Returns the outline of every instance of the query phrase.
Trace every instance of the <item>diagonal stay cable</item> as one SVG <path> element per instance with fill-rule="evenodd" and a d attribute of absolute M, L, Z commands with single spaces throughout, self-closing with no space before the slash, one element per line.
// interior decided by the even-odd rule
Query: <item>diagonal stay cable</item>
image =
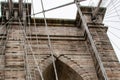
<path fill-rule="evenodd" d="M 117 20 L 113 21 L 115 20 L 110 20 L 104 19 L 104 22 L 120 22 L 120 20 L 116 21 Z"/>
<path fill-rule="evenodd" d="M 9 19 L 6 23 L 1 25 L 0 30 L 6 26 L 13 18 L 13 17 Z"/>
<path fill-rule="evenodd" d="M 28 58 L 28 48 L 27 48 L 27 42 L 26 42 L 26 39 L 25 36 L 23 36 L 24 38 L 22 38 L 22 40 L 24 45 L 23 45 L 23 48 L 24 48 L 24 53 L 25 53 L 24 58 L 25 58 L 25 67 L 26 69 L 25 70 L 26 71 L 26 80 L 33 80 L 32 75 L 31 75 L 30 65 L 29 65 L 29 60 L 28 59 L 30 59 Z M 23 2 L 23 7 L 26 10 L 26 7 L 25 7 L 25 2 L 26 2 L 26 0 L 24 0 L 24 2 Z M 26 26 L 26 21 L 23 24 L 25 30 L 25 26 Z M 26 11 L 27 12 L 27 11 Z M 26 17 L 25 17 L 26 18 Z M 19 24 L 20 25 L 20 24 Z"/>
<path fill-rule="evenodd" d="M 29 45 L 31 45 L 31 33 L 30 24 L 31 26 L 30 21 L 30 17 L 28 16 L 28 21 L 27 26 L 28 24 L 28 29 L 30 36 L 30 38 L 29 43 L 30 41 Z M 28 62 L 27 60 L 28 66 L 28 68 L 29 72 L 28 70 L 29 78 L 32 80 L 33 80 L 33 79 L 32 75 L 30 71 L 31 71 L 29 63 L 29 59 L 28 61 L 29 58 L 27 57 Z M 26 8 L 27 6 L 27 12 L 26 10 L 27 14 L 29 15 L 29 6 L 30 5 L 27 4 Z M 28 39 L 27 38 L 26 44 L 27 44 Z M 28 56 L 28 55 L 27 53 L 26 56 Z M 27 1 L 28 4 L 28 1 L 28 0 Z M 27 46 L 28 45 L 26 45 L 26 46 Z M 28 49 L 27 50 L 28 52 Z"/>
<path fill-rule="evenodd" d="M 110 10 L 108 14 L 105 15 L 108 16 L 114 14 L 116 12 L 115 9 L 111 11 Z M 119 12 L 120 12 L 120 9 L 116 10 Z"/>
<path fill-rule="evenodd" d="M 105 16 L 105 19 L 116 18 L 119 16 L 117 15 L 114 15 L 110 16 Z"/>
<path fill-rule="evenodd" d="M 112 14 L 114 12 L 114 10 L 111 10 L 111 7 L 114 8 L 112 7 L 112 3 L 114 1 L 115 2 L 115 0 L 112 1 L 112 0 L 107 4 L 106 8 L 107 8 L 107 11 L 105 15 L 105 19 L 110 16 L 114 16 Z M 110 10 L 110 11 L 109 11 Z M 105 11 L 104 11 L 105 12 Z M 109 13 L 108 13 L 109 12 Z M 110 17 L 111 18 L 111 17 Z"/>
<path fill-rule="evenodd" d="M 32 52 L 33 60 L 34 58 L 35 65 L 37 68 L 40 76 L 43 77 L 42 74 L 42 72 L 40 68 L 36 59 L 35 54 L 34 56 L 35 52 L 33 50 L 27 38 L 27 35 L 22 24 L 21 20 L 19 18 L 19 22 L 21 26 L 21 30 L 23 31 L 24 36 L 27 40 L 26 43 L 27 41 L 28 47 L 29 47 L 31 52 Z M 43 78 L 43 80 L 44 80 L 44 79 Z"/>
<path fill-rule="evenodd" d="M 37 28 L 36 24 L 35 15 L 34 15 L 33 16 L 33 22 L 35 29 L 36 33 L 37 32 Z M 37 45 L 38 50 L 39 48 L 39 43 L 38 38 L 38 34 L 37 33 L 35 34 Z M 33 9 L 32 7 L 33 13 L 34 14 L 34 6 L 35 5 L 32 4 Z M 32 1 L 33 4 L 33 2 L 33 0 Z"/>
<path fill-rule="evenodd" d="M 120 16 L 114 4 L 113 5 L 113 6 L 118 16 L 118 17 L 120 21 Z M 113 1 L 112 0 L 112 2 L 113 2 Z M 119 4 L 119 6 L 120 6 L 120 5 Z"/>
<path fill-rule="evenodd" d="M 113 26 L 108 26 L 108 27 L 113 29 L 120 30 L 120 28 L 112 27 Z"/>
<path fill-rule="evenodd" d="M 111 0 L 112 4 L 113 7 L 111 8 L 113 9 L 108 9 L 108 11 L 113 11 L 114 9 L 114 8 L 118 8 L 120 5 L 119 3 L 120 3 L 120 2 L 116 2 L 118 3 L 117 4 L 113 4 L 115 3 Z"/>
<path fill-rule="evenodd" d="M 29 69 L 30 68 L 28 63 L 28 49 L 27 49 L 27 45 L 26 45 L 26 38 L 25 37 L 21 41 L 23 41 L 24 43 L 23 47 L 24 47 L 24 52 L 25 52 L 25 62 L 26 63 L 25 65 L 27 69 L 26 74 L 29 76 L 30 76 L 30 80 L 32 80 L 32 77 L 31 78 L 30 69 Z M 27 66 L 26 65 L 27 65 Z M 26 78 L 27 79 L 27 78 Z"/>
<path fill-rule="evenodd" d="M 34 23 L 35 31 L 37 32 L 36 20 L 35 19 L 35 15 L 34 15 L 33 16 Z M 37 33 L 36 34 L 37 47 L 39 50 L 39 44 L 38 37 Z M 32 2 L 32 6 L 33 14 L 34 14 L 34 6 L 33 0 L 31 0 Z M 41 79 L 44 80 L 43 73 L 42 75 L 42 70 L 40 70 L 41 72 Z"/>
<path fill-rule="evenodd" d="M 51 41 L 49 33 L 48 26 L 45 14 L 44 9 L 43 0 L 39 0 L 41 1 L 41 4 L 43 12 L 44 19 L 45 27 L 46 32 L 48 40 L 48 46 L 51 51 L 52 61 L 54 69 L 55 75 L 56 80 L 58 80 L 58 76 L 56 67 L 55 63 L 54 54 L 53 48 L 51 44 Z"/>
<path fill-rule="evenodd" d="M 119 51 L 120 49 L 115 42 L 111 39 L 110 40 L 118 49 Z"/>
<path fill-rule="evenodd" d="M 2 26 L 1 29 L 3 28 L 7 28 L 3 30 L 3 34 L 1 39 L 0 42 L 2 43 L 4 40 L 5 34 L 6 36 L 6 38 L 5 43 L 2 48 L 1 54 L 2 56 L 1 61 L 3 58 L 4 52 L 6 43 L 8 38 L 8 35 L 6 35 L 7 31 L 8 33 L 10 29 L 10 27 L 5 26 L 14 18 L 12 18 Z"/>
<path fill-rule="evenodd" d="M 28 59 L 28 54 L 26 52 L 26 58 L 28 67 L 27 67 L 29 71 L 28 70 L 28 74 L 31 80 L 32 80 L 32 77 L 30 67 Z M 28 11 L 26 11 L 28 14 L 29 16 L 29 10 L 28 0 L 27 1 L 27 9 Z M 29 22 L 30 24 L 30 20 L 28 16 L 28 24 L 29 28 L 30 26 Z M 27 0 L 25 0 L 25 1 L 26 1 Z M 27 50 L 28 52 L 28 49 Z"/>
<path fill-rule="evenodd" d="M 120 48 L 111 38 L 110 40 L 117 49 L 120 50 Z M 117 53 L 116 52 L 116 54 L 117 54 Z"/>
<path fill-rule="evenodd" d="M 108 11 L 113 11 L 114 10 L 113 5 L 115 5 L 115 7 L 118 7 L 119 3 L 119 0 L 118 1 L 114 0 L 109 1 L 111 2 L 111 6 L 106 8 L 108 8 Z"/>
<path fill-rule="evenodd" d="M 6 31 L 4 31 L 4 34 L 8 34 L 6 35 L 6 39 L 1 52 L 2 57 L 0 59 L 1 62 L 3 59 L 5 49 L 6 43 L 7 45 L 8 35 L 10 31 L 11 26 L 10 25 L 6 27 Z M 3 37 L 2 40 L 3 42 Z"/>
<path fill-rule="evenodd" d="M 40 14 L 44 12 L 52 11 L 53 10 L 67 6 L 74 4 L 75 4 L 74 0 L 73 2 L 70 2 L 59 6 L 55 7 L 42 11 L 29 15 L 27 16 L 30 16 Z M 79 2 L 79 1 L 78 0 L 78 2 Z"/>
<path fill-rule="evenodd" d="M 115 36 L 116 38 L 120 39 L 120 37 L 111 31 L 109 30 L 108 32 Z"/>
<path fill-rule="evenodd" d="M 26 42 L 26 38 L 25 37 L 23 38 L 24 46 L 23 46 L 24 47 L 24 52 L 25 52 L 25 62 L 26 64 L 25 64 L 25 68 L 26 68 L 26 79 L 28 80 L 29 79 L 29 80 L 32 80 L 32 76 L 31 76 L 31 70 L 30 70 L 29 60 L 28 60 L 28 48 L 27 48 L 27 42 Z M 28 3 L 27 4 L 25 4 L 26 3 L 26 0 L 23 1 L 23 10 L 25 10 L 27 12 L 27 10 L 26 9 L 28 9 Z M 25 20 L 27 20 L 25 19 L 25 20 L 23 20 L 25 22 L 23 24 L 24 25 L 24 30 L 26 25 L 26 21 Z M 28 0 L 27 0 L 28 1 Z M 27 5 L 27 6 L 26 5 Z M 29 12 L 28 13 L 29 13 Z M 26 18 L 26 17 L 25 17 Z"/>
<path fill-rule="evenodd" d="M 42 11 L 29 15 L 27 16 L 30 16 L 40 14 L 44 12 L 46 12 L 60 8 L 73 4 L 74 4 L 74 2 L 70 2 L 70 3 L 65 4 L 52 8 Z"/>
<path fill-rule="evenodd" d="M 105 6 L 109 9 L 111 9 L 112 6 L 110 5 L 112 4 L 111 0 L 110 0 L 107 6 Z M 115 2 L 117 0 L 112 0 Z"/>
<path fill-rule="evenodd" d="M 6 26 L 9 22 L 5 25 L 3 25 L 5 26 L 1 28 L 4 29 L 0 32 L 4 32 L 2 34 L 4 35 L 1 35 L 2 37 L 0 41 L 1 43 L 4 39 L 4 36 L 6 36 L 6 27 L 9 28 Z"/>

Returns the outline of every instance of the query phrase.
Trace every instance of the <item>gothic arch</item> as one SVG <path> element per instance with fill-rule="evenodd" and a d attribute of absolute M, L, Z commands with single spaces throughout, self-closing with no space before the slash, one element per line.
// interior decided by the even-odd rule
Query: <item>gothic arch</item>
<path fill-rule="evenodd" d="M 67 58 L 63 57 L 65 56 L 60 56 L 59 58 L 55 58 L 55 62 L 57 71 L 58 77 L 59 80 L 97 80 L 97 78 L 93 77 L 94 76 L 89 74 L 91 73 L 87 71 L 82 67 L 81 67 L 76 63 Z M 42 63 L 44 64 L 46 64 L 42 67 L 43 71 L 44 80 L 56 80 L 55 77 L 53 65 L 51 59 L 51 57 L 50 57 L 46 60 L 44 60 L 46 61 Z M 40 78 L 41 77 L 37 78 L 38 80 L 42 80 L 38 78 Z M 37 75 L 40 73 L 36 74 Z"/>
<path fill-rule="evenodd" d="M 63 62 L 58 59 L 55 61 L 57 71 L 58 77 L 59 80 L 83 80 L 83 78 L 75 71 L 70 67 Z M 54 70 L 52 64 L 50 64 L 43 73 L 44 75 L 45 80 L 56 80 L 55 77 Z"/>
<path fill-rule="evenodd" d="M 98 79 L 90 75 L 90 71 L 89 73 L 85 68 L 81 67 L 79 67 L 81 66 L 76 63 L 78 62 L 75 62 L 68 58 L 65 58 L 64 56 L 60 56 L 62 57 L 59 57 L 59 61 L 60 61 L 70 68 L 78 74 L 76 75 L 78 75 L 83 79 L 78 79 L 81 80 L 98 80 Z"/>

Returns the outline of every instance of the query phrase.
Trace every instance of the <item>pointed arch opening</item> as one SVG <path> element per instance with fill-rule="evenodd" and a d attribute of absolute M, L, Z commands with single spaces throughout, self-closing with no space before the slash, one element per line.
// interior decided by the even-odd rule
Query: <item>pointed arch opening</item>
<path fill-rule="evenodd" d="M 58 59 L 55 61 L 56 67 L 58 78 L 58 80 L 83 80 L 81 76 L 79 74 L 66 64 Z M 55 78 L 54 67 L 53 69 L 53 64 L 51 64 L 44 70 L 43 74 L 44 76 L 44 80 L 57 80 Z M 36 78 L 39 80 L 42 80 L 38 78 Z M 72 64 L 71 63 L 71 65 L 72 65 Z"/>

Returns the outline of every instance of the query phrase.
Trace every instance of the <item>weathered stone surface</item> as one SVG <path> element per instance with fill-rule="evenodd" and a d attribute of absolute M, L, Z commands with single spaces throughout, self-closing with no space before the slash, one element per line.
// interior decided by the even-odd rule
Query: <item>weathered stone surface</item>
<path fill-rule="evenodd" d="M 49 31 L 51 47 L 48 43 L 48 39 L 46 29 L 45 31 L 44 23 L 43 19 L 35 19 L 36 21 L 36 29 L 34 25 L 33 27 L 34 22 L 32 18 L 30 28 L 28 24 L 23 30 L 21 23 L 15 22 L 14 21 L 10 23 L 11 27 L 8 33 L 4 32 L 4 36 L 2 32 L 0 32 L 0 39 L 2 38 L 1 37 L 5 37 L 3 41 L 0 42 L 0 59 L 2 59 L 0 63 L 0 80 L 32 80 L 41 80 L 41 76 L 39 70 L 39 68 L 42 73 L 45 80 L 56 80 L 55 77 L 54 67 L 56 67 L 57 74 L 58 76 L 58 80 L 102 80 L 104 79 L 99 65 L 88 37 L 85 30 L 82 22 L 79 15 L 77 13 L 76 20 L 72 20 L 52 19 L 47 19 L 48 25 L 48 31 Z M 109 80 L 120 80 L 120 65 L 108 38 L 106 32 L 107 30 L 102 23 L 102 18 L 103 20 L 104 14 L 99 13 L 98 22 L 97 20 L 96 24 L 91 21 L 91 8 L 81 7 L 83 13 L 85 17 L 90 33 L 92 36 L 93 41 L 97 49 L 101 60 L 105 69 L 105 71 Z M 99 10 L 102 11 L 106 9 L 102 8 Z M 53 63 L 55 63 L 55 66 L 53 66 Z"/>

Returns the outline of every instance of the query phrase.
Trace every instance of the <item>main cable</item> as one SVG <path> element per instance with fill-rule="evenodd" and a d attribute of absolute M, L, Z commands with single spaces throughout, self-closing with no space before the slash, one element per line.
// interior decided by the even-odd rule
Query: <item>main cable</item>
<path fill-rule="evenodd" d="M 87 25 L 85 21 L 84 17 L 81 11 L 79 2 L 76 1 L 78 0 L 75 0 L 76 5 L 80 16 L 82 20 L 83 24 L 88 35 L 88 37 L 92 46 L 93 50 L 95 53 L 95 55 L 97 59 L 98 63 L 100 66 L 101 71 L 105 80 L 110 80 L 108 78 L 105 70 L 102 62 L 97 49 L 94 43 L 91 35 Z"/>

